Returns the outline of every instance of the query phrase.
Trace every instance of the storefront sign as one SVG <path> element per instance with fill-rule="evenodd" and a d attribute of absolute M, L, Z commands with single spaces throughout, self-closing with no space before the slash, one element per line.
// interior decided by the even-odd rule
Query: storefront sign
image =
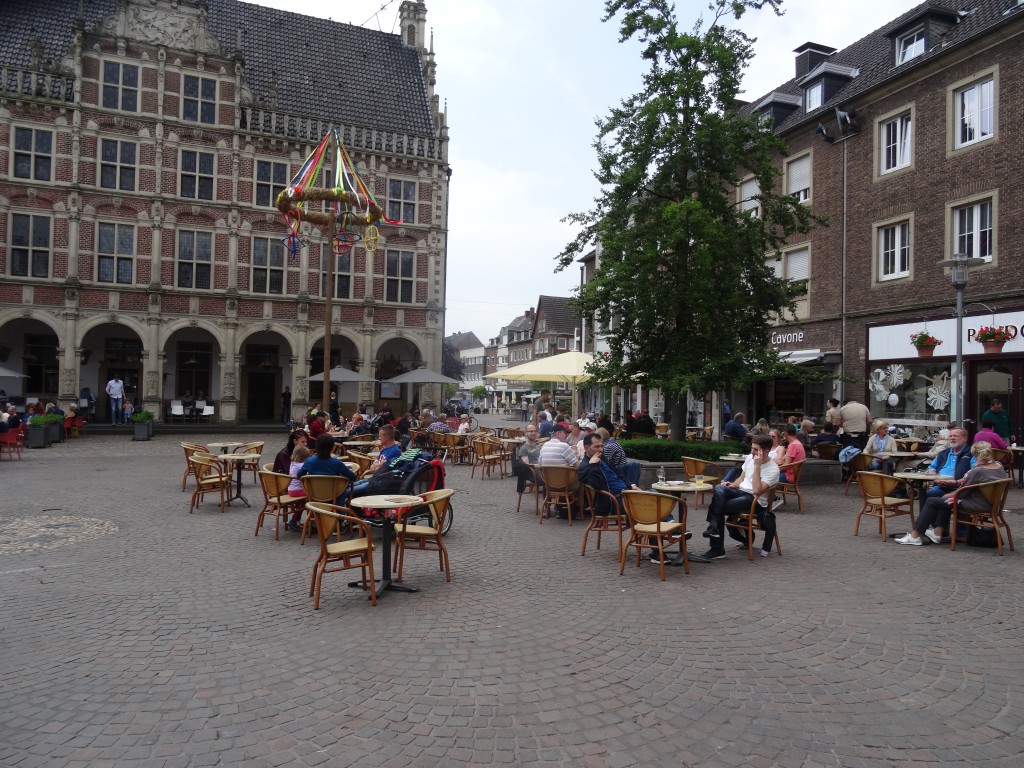
<path fill-rule="evenodd" d="M 938 319 L 930 319 L 926 323 L 921 321 L 875 326 L 868 329 L 868 339 L 867 360 L 874 362 L 892 360 L 904 360 L 917 358 L 917 351 L 910 341 L 911 334 L 927 330 L 929 334 L 944 342 L 935 349 L 935 356 L 952 356 L 956 354 L 956 317 L 943 317 Z M 980 328 L 987 326 L 1007 328 L 1011 337 L 1004 347 L 1002 354 L 1024 353 L 1024 311 L 1016 311 L 972 316 L 963 318 L 963 354 L 968 356 L 984 354 L 982 346 L 975 338 Z"/>
<path fill-rule="evenodd" d="M 770 338 L 770 343 L 774 346 L 781 346 L 785 344 L 800 343 L 804 342 L 805 334 L 803 331 L 794 331 L 792 332 L 773 332 Z"/>

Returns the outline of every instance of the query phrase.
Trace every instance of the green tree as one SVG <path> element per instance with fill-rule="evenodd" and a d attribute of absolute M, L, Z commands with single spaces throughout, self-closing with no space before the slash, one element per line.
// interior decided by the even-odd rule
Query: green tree
<path fill-rule="evenodd" d="M 607 0 L 604 21 L 620 16 L 620 41 L 637 37 L 648 65 L 641 91 L 626 99 L 598 124 L 596 176 L 603 186 L 592 210 L 567 217 L 582 228 L 579 234 L 557 257 L 562 270 L 598 241 L 603 251 L 594 279 L 580 289 L 576 304 L 585 317 L 593 313 L 609 332 L 611 355 L 594 366 L 605 381 L 638 381 L 664 389 L 671 399 L 749 382 L 751 378 L 788 370 L 768 343 L 774 318 L 792 308 L 803 287 L 776 277 L 766 258 L 778 253 L 790 235 L 808 232 L 818 220 L 794 198 L 776 192 L 779 158 L 787 150 L 768 125 L 741 116 L 737 99 L 742 73 L 752 56 L 752 39 L 725 23 L 766 6 L 779 15 L 781 0 L 711 0 L 709 19 L 699 18 L 689 32 L 679 27 L 673 5 L 665 0 Z M 742 210 L 737 201 L 738 184 L 752 174 L 759 182 L 758 215 Z M 673 420 L 683 417 L 682 408 L 672 408 Z"/>
<path fill-rule="evenodd" d="M 442 347 L 442 375 L 461 381 L 464 370 L 464 365 L 458 349 L 446 341 L 444 341 Z"/>
<path fill-rule="evenodd" d="M 477 400 L 481 400 L 487 397 L 487 390 L 485 386 L 481 385 L 476 385 L 471 389 L 470 393 L 473 398 Z"/>

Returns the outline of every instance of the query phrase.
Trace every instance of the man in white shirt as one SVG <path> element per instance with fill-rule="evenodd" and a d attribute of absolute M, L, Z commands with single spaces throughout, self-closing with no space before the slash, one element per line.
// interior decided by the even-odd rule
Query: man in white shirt
<path fill-rule="evenodd" d="M 566 441 L 570 430 L 567 424 L 560 422 L 553 426 L 551 438 L 541 448 L 538 460 L 539 466 L 555 466 L 578 467 L 580 461 L 575 451 Z"/>
<path fill-rule="evenodd" d="M 707 514 L 708 528 L 703 535 L 709 539 L 710 549 L 703 556 L 690 558 L 699 562 L 707 562 L 725 557 L 723 537 L 725 527 L 724 522 L 727 517 L 747 514 L 756 496 L 761 508 L 758 513 L 763 526 L 766 530 L 761 552 L 762 557 L 767 557 L 774 539 L 775 525 L 774 513 L 768 509 L 766 492 L 779 481 L 779 468 L 769 454 L 772 447 L 772 437 L 757 434 L 752 441 L 751 454 L 746 457 L 740 477 L 733 481 L 720 483 L 716 486 Z M 740 540 L 739 536 L 729 529 L 731 536 Z M 742 544 L 746 548 L 745 539 Z"/>
<path fill-rule="evenodd" d="M 116 425 L 121 421 L 123 410 L 124 386 L 116 372 L 106 386 L 106 393 L 109 399 L 109 407 L 110 411 L 111 425 Z"/>

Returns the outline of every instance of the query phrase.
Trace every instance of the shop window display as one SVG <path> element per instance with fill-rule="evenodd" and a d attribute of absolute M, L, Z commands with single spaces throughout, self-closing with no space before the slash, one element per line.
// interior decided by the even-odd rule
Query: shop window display
<path fill-rule="evenodd" d="M 927 422 L 935 422 L 937 427 L 946 426 L 950 418 L 951 390 L 951 374 L 949 364 L 891 363 L 869 367 L 869 407 L 874 418 L 885 418 L 898 424 L 903 420 L 911 421 L 918 431 L 927 431 Z"/>

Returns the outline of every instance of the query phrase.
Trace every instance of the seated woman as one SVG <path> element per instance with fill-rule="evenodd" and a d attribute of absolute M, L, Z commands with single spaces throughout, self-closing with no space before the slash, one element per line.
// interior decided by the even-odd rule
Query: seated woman
<path fill-rule="evenodd" d="M 993 447 L 1002 450 L 1007 450 L 1007 443 L 995 432 L 995 423 L 992 418 L 982 420 L 982 429 L 975 433 L 974 442 L 988 442 Z"/>
<path fill-rule="evenodd" d="M 750 432 L 751 440 L 753 435 L 769 435 L 771 431 L 768 423 L 766 419 L 760 418 Z"/>
<path fill-rule="evenodd" d="M 290 464 L 295 447 L 299 445 L 307 446 L 307 433 L 303 430 L 296 430 L 291 432 L 284 448 L 276 454 L 273 467 L 273 472 L 281 474 L 289 474 Z"/>
<path fill-rule="evenodd" d="M 869 471 L 880 471 L 888 475 L 894 474 L 894 462 L 887 458 L 878 457 L 878 454 L 887 454 L 897 451 L 897 446 L 895 440 L 888 432 L 889 423 L 885 420 L 878 420 L 873 423 L 874 433 L 869 439 L 864 451 L 866 455 L 875 457 L 868 466 Z"/>
<path fill-rule="evenodd" d="M 353 472 L 341 461 L 332 455 L 335 443 L 332 436 L 323 432 L 316 440 L 316 455 L 307 459 L 298 470 L 295 476 L 300 479 L 306 475 L 325 475 L 346 477 L 351 483 L 355 483 L 357 479 Z M 336 499 L 336 504 L 344 505 L 344 494 Z"/>
<path fill-rule="evenodd" d="M 936 496 L 927 499 L 911 531 L 904 536 L 896 539 L 896 543 L 920 546 L 923 542 L 922 537 L 926 536 L 933 543 L 939 544 L 942 537 L 948 530 L 951 515 L 952 491 L 940 497 Z M 1006 479 L 1006 474 L 1002 464 L 992 459 L 992 446 L 988 443 L 983 441 L 974 443 L 970 450 L 976 459 L 976 464 L 964 476 L 960 482 L 965 486 Z M 974 489 L 961 494 L 957 505 L 964 510 L 983 511 L 991 507 L 980 490 Z"/>

